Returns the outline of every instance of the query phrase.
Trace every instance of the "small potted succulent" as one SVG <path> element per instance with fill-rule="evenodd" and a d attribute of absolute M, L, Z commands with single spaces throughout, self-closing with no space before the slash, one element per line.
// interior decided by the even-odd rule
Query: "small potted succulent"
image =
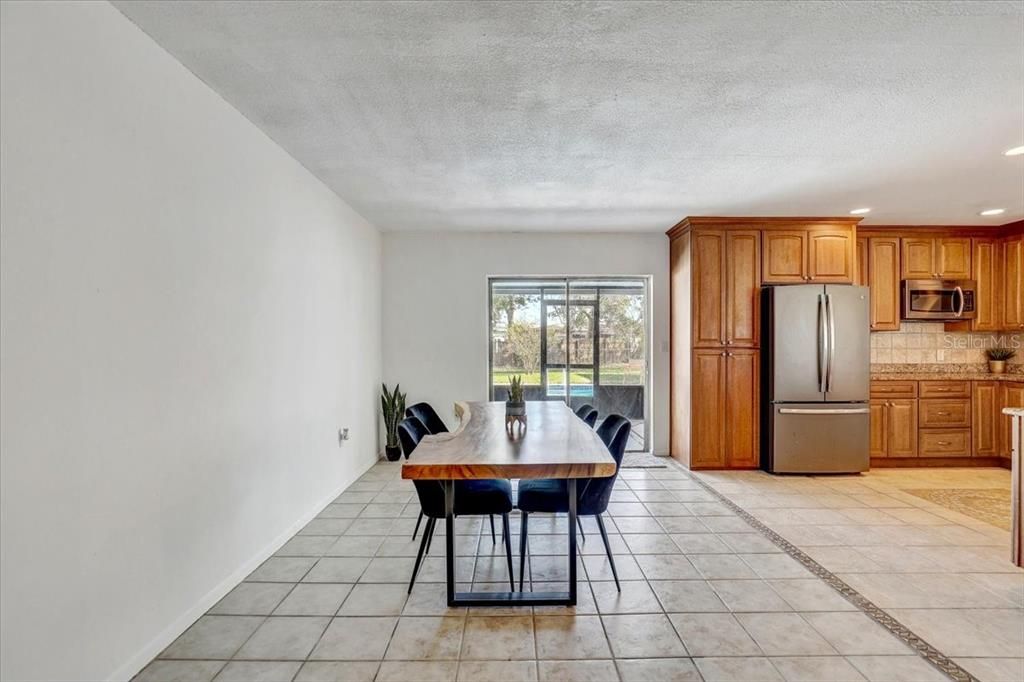
<path fill-rule="evenodd" d="M 993 374 L 1003 374 L 1005 370 L 1006 361 L 1012 359 L 1016 354 L 1014 350 L 1005 348 L 991 348 L 986 350 L 986 354 L 988 358 L 989 371 Z"/>
<path fill-rule="evenodd" d="M 397 428 L 404 416 L 406 395 L 400 392 L 398 383 L 391 393 L 383 383 L 382 385 L 381 404 L 386 436 L 385 454 L 389 461 L 396 461 L 402 456 L 402 450 L 398 439 Z"/>
<path fill-rule="evenodd" d="M 524 400 L 524 393 L 521 375 L 516 375 L 509 378 L 508 395 L 505 405 L 506 419 L 514 417 L 518 418 L 525 417 L 526 411 L 526 406 Z"/>

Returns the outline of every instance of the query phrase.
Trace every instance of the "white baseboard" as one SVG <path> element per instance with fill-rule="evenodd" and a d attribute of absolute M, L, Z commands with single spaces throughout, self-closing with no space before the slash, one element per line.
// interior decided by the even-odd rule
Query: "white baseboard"
<path fill-rule="evenodd" d="M 365 467 L 331 493 L 315 504 L 288 528 L 277 536 L 255 555 L 212 589 L 195 604 L 167 627 L 111 675 L 108 679 L 113 682 L 128 681 L 134 676 L 240 582 L 274 553 L 357 479 L 377 462 L 369 461 Z"/>

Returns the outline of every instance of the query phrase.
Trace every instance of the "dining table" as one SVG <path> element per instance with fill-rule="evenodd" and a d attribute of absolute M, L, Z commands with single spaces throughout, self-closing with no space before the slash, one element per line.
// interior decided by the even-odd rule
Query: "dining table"
<path fill-rule="evenodd" d="M 578 480 L 613 476 L 618 467 L 601 438 L 562 401 L 527 401 L 526 418 L 513 421 L 506 418 L 505 402 L 455 402 L 455 413 L 460 423 L 454 431 L 425 436 L 402 466 L 402 479 L 438 481 L 444 488 L 445 512 L 447 602 L 449 606 L 542 605 L 577 605 L 577 572 L 576 509 Z M 456 588 L 455 533 L 455 482 L 462 479 L 565 479 L 568 498 L 568 583 L 566 591 L 459 592 Z"/>

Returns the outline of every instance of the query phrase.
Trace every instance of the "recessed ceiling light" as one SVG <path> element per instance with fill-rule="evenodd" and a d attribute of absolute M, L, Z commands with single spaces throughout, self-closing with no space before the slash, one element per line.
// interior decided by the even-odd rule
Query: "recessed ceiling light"
<path fill-rule="evenodd" d="M 1024 155 L 1024 145 L 1018 146 L 1010 149 L 1005 152 L 1005 156 L 1013 156 Z"/>
<path fill-rule="evenodd" d="M 849 213 L 853 215 L 860 215 L 869 213 L 872 210 L 869 208 L 858 208 L 850 211 Z"/>
<path fill-rule="evenodd" d="M 1005 212 L 1005 209 L 999 208 L 994 209 L 989 209 L 981 211 L 978 215 L 985 216 L 992 216 L 999 215 Z"/>

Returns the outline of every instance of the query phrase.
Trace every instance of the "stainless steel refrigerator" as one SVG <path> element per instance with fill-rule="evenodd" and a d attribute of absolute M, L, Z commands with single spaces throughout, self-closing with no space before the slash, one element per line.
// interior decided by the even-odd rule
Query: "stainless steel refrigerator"
<path fill-rule="evenodd" d="M 763 456 L 765 468 L 774 473 L 837 473 L 866 471 L 869 466 L 869 407 L 870 351 L 869 288 L 860 286 L 815 284 L 765 287 L 763 305 L 766 348 L 764 367 L 764 432 L 766 436 Z"/>

